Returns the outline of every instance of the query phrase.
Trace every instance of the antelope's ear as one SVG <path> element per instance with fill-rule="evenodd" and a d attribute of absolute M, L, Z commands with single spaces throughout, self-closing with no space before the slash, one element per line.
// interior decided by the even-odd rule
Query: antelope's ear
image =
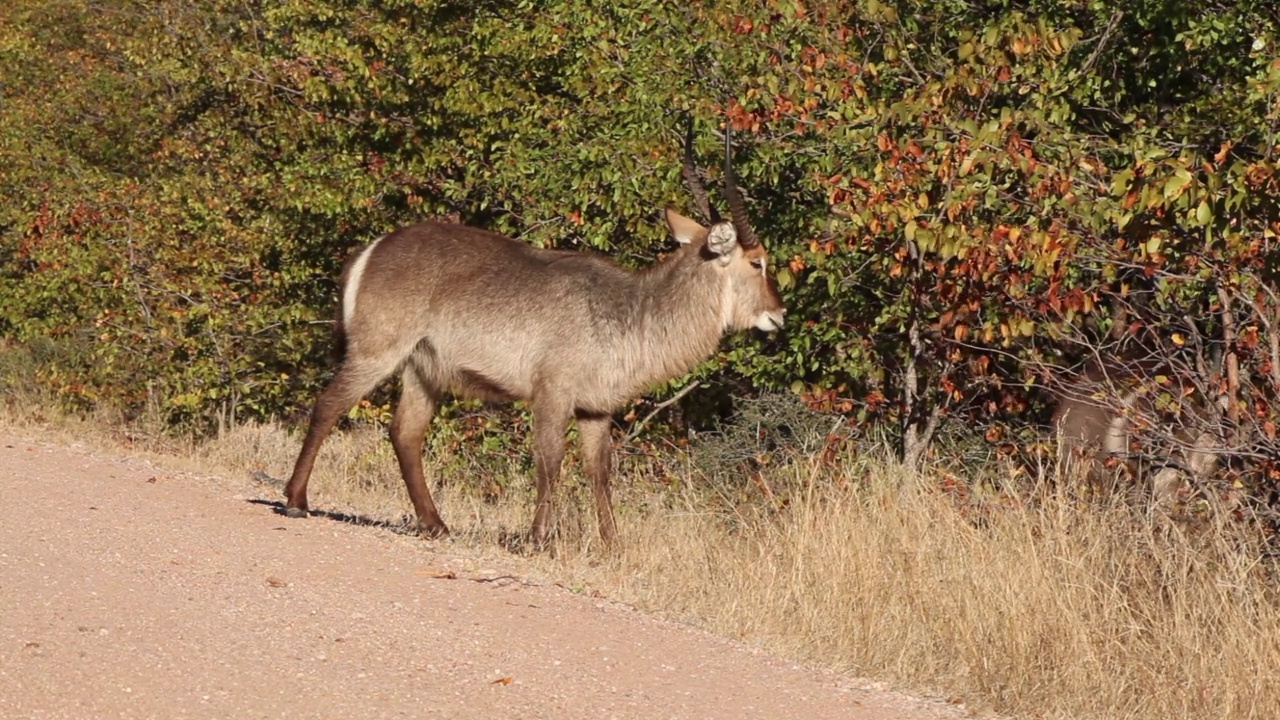
<path fill-rule="evenodd" d="M 667 206 L 664 213 L 666 221 L 674 238 L 682 244 L 688 244 L 706 236 L 708 230 L 696 221 L 682 215 L 671 207 Z"/>
<path fill-rule="evenodd" d="M 728 222 L 720 222 L 712 226 L 708 233 L 707 248 L 711 253 L 719 257 L 723 263 L 727 263 L 730 259 L 733 250 L 738 244 L 738 235 L 733 225 Z"/>

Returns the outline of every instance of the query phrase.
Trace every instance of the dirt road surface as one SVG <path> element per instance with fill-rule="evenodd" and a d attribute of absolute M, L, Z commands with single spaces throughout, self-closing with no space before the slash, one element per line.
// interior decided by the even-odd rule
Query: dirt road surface
<path fill-rule="evenodd" d="M 0 718 L 590 718 L 773 718 L 869 720 L 918 720 L 966 717 L 962 708 L 869 688 L 868 682 L 795 665 L 733 641 L 645 615 L 622 604 L 527 580 L 516 571 L 486 569 L 448 547 L 322 518 L 293 522 L 248 499 L 247 484 L 168 469 L 160 461 L 112 456 L 77 446 L 62 446 L 0 429 Z"/>

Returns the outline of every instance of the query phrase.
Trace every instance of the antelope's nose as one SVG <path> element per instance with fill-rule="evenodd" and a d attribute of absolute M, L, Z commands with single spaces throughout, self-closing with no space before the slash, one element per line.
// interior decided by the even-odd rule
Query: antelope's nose
<path fill-rule="evenodd" d="M 766 332 L 774 332 L 783 328 L 785 323 L 784 317 L 785 309 L 777 311 L 767 311 L 760 314 L 757 319 L 755 325 L 759 329 Z"/>

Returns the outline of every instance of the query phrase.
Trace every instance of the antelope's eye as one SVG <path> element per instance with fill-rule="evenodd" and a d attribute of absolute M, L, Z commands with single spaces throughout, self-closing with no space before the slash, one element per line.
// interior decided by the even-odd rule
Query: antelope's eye
<path fill-rule="evenodd" d="M 758 270 L 763 270 L 765 266 L 764 260 L 760 259 L 755 259 L 750 261 L 752 267 Z"/>

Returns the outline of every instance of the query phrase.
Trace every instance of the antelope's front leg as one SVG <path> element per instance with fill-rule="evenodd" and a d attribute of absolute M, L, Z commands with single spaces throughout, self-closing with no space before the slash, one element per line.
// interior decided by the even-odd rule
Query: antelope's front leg
<path fill-rule="evenodd" d="M 537 546 L 544 547 L 550 535 L 554 488 L 559 476 L 565 450 L 565 439 L 570 413 L 557 407 L 535 402 L 533 415 L 534 447 L 537 487 L 536 509 L 530 531 L 530 539 Z"/>
<path fill-rule="evenodd" d="M 612 444 L 610 434 L 613 421 L 609 415 L 597 415 L 585 416 L 579 415 L 577 424 L 580 440 L 585 473 L 591 482 L 597 513 L 599 533 L 606 546 L 612 545 L 615 541 L 616 533 L 609 482 L 611 467 Z"/>

